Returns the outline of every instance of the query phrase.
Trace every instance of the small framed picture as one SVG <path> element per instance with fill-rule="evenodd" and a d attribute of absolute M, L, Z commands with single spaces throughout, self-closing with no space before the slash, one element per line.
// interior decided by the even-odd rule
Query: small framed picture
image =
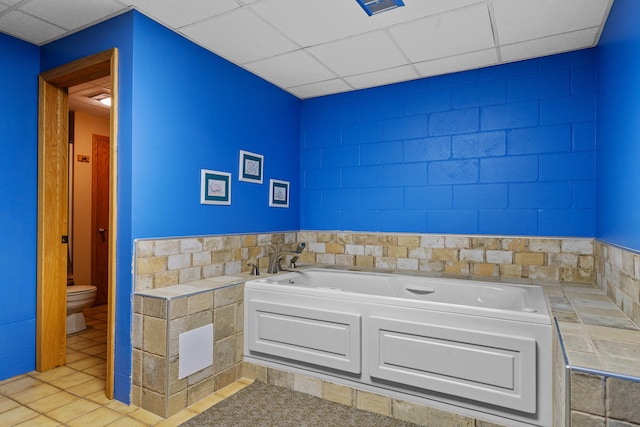
<path fill-rule="evenodd" d="M 289 208 L 289 194 L 290 182 L 272 179 L 270 181 L 270 188 L 269 207 L 276 207 Z"/>
<path fill-rule="evenodd" d="M 242 181 L 263 184 L 264 156 L 262 155 L 241 150 L 240 152 L 239 173 L 239 180 Z"/>
<path fill-rule="evenodd" d="M 222 205 L 231 205 L 231 173 L 216 171 L 201 169 L 201 204 Z"/>

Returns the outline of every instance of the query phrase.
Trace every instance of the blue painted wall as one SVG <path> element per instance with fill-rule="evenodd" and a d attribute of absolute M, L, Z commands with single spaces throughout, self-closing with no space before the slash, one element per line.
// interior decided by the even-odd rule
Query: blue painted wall
<path fill-rule="evenodd" d="M 136 12 L 131 12 L 42 47 L 42 70 L 48 69 L 114 47 L 119 49 L 118 182 L 118 214 L 116 345 L 116 365 L 115 390 L 117 399 L 128 402 L 130 389 L 131 361 L 131 305 L 132 281 L 130 268 L 134 240 L 138 238 L 295 230 L 299 228 L 299 100 L 261 79 L 201 48 Z M 232 172 L 232 206 L 200 206 L 200 172 L 202 168 Z M 264 183 L 260 185 L 237 181 L 240 149 L 264 154 Z M 268 208 L 269 178 L 291 181 L 291 197 L 290 209 Z"/>
<path fill-rule="evenodd" d="M 597 154 L 598 162 L 597 235 L 598 239 L 640 251 L 640 48 L 640 28 L 637 21 L 640 16 L 640 2 L 632 0 L 615 0 L 598 47 L 598 114 L 597 133 L 598 149 Z"/>
<path fill-rule="evenodd" d="M 300 100 L 265 81 L 192 43 L 141 15 L 135 14 L 135 32 L 133 109 L 132 222 L 135 237 L 152 237 L 299 230 L 299 122 Z M 200 205 L 200 169 L 232 172 L 232 206 Z M 264 155 L 264 180 L 263 185 L 238 181 L 240 149 Z M 269 178 L 290 181 L 292 196 L 289 209 L 268 208 Z"/>
<path fill-rule="evenodd" d="M 595 55 L 592 49 L 577 52 L 343 94 L 305 100 L 302 107 L 301 188 L 301 229 L 563 236 L 595 236 L 595 110 L 596 102 Z"/>
<path fill-rule="evenodd" d="M 0 248 L 0 263 L 2 274 L 2 296 L 0 300 L 0 380 L 35 369 L 36 266 L 37 173 L 37 129 L 39 48 L 0 33 L 0 123 L 0 216 L 0 235 L 4 241 Z"/>

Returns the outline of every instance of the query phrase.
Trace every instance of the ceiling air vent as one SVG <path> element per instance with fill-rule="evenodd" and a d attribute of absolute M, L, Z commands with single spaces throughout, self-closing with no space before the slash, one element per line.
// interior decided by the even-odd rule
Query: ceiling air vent
<path fill-rule="evenodd" d="M 403 0 L 356 0 L 369 16 L 393 9 L 399 7 L 404 6 Z"/>

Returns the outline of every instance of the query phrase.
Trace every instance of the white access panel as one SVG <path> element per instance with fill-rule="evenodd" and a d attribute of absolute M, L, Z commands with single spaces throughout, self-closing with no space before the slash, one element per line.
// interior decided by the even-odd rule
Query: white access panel
<path fill-rule="evenodd" d="M 178 379 L 184 378 L 213 364 L 213 356 L 214 328 L 212 323 L 206 325 L 184 333 L 179 335 Z"/>
<path fill-rule="evenodd" d="M 438 325 L 371 316 L 369 322 L 369 372 L 371 377 L 408 385 L 429 391 L 457 396 L 529 413 L 536 413 L 536 339 Z"/>
<path fill-rule="evenodd" d="M 256 300 L 246 301 L 249 325 L 244 331 L 248 336 L 248 351 L 261 353 L 356 374 L 361 373 L 361 315 L 331 310 L 317 309 L 297 305 L 272 303 Z"/>

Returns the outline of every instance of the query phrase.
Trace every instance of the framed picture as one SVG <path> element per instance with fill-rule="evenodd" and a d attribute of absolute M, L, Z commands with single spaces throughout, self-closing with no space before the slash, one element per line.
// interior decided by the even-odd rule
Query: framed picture
<path fill-rule="evenodd" d="M 231 205 L 231 173 L 216 171 L 201 169 L 201 204 L 222 205 Z"/>
<path fill-rule="evenodd" d="M 289 208 L 289 194 L 290 182 L 272 179 L 270 181 L 270 186 L 269 207 L 276 207 Z"/>
<path fill-rule="evenodd" d="M 239 180 L 242 181 L 263 184 L 264 156 L 262 155 L 241 150 L 240 155 Z"/>

